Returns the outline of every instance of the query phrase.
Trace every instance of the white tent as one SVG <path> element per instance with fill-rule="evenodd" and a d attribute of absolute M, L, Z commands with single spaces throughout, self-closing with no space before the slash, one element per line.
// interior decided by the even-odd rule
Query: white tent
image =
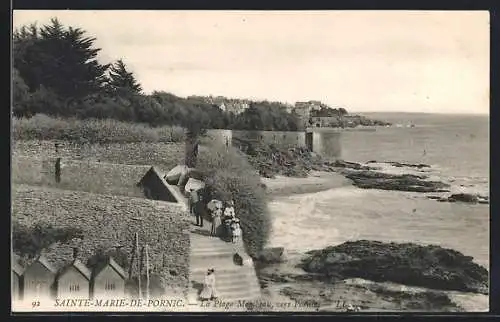
<path fill-rule="evenodd" d="M 186 192 L 195 191 L 199 190 L 205 187 L 205 183 L 202 181 L 196 179 L 190 178 L 189 178 L 184 188 Z"/>

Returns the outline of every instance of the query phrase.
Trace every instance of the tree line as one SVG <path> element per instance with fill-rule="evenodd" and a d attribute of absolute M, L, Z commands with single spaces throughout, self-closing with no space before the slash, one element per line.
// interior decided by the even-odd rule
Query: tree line
<path fill-rule="evenodd" d="M 152 126 L 175 125 L 197 130 L 210 128 L 223 129 L 295 131 L 302 129 L 302 122 L 297 114 L 288 112 L 283 104 L 271 102 L 252 102 L 249 108 L 237 115 L 223 110 L 216 105 L 207 103 L 200 98 L 182 98 L 164 91 L 156 91 L 150 94 L 144 94 L 141 85 L 122 58 L 110 64 L 103 64 L 98 61 L 97 56 L 101 49 L 95 47 L 96 38 L 87 35 L 85 30 L 63 25 L 57 18 L 53 18 L 49 23 L 40 27 L 35 23 L 23 26 L 15 30 L 13 36 L 13 115 L 19 117 L 30 117 L 39 113 L 61 117 L 92 118 L 103 119 L 110 118 L 122 121 L 146 123 Z"/>

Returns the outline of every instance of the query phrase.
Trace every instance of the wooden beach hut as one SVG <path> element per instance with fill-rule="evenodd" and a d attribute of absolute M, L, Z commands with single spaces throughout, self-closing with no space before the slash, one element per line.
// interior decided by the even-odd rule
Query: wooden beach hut
<path fill-rule="evenodd" d="M 22 287 L 21 282 L 22 284 L 23 269 L 21 265 L 19 265 L 15 259 L 12 260 L 11 279 L 11 285 L 12 297 L 11 295 L 12 300 L 20 300 L 21 298 L 21 291 Z"/>
<path fill-rule="evenodd" d="M 62 299 L 66 298 L 77 299 L 86 299 L 90 298 L 90 289 L 91 271 L 80 261 L 76 259 L 69 264 L 62 268 L 57 277 L 57 297 Z"/>
<path fill-rule="evenodd" d="M 24 286 L 23 291 L 23 298 L 36 299 L 53 298 L 53 287 L 57 271 L 47 260 L 44 256 L 40 256 L 29 266 L 28 266 L 23 275 L 23 282 Z"/>
<path fill-rule="evenodd" d="M 123 268 L 112 258 L 108 256 L 108 260 L 98 265 L 94 268 L 92 279 L 92 295 L 96 298 L 112 298 L 123 297 L 125 293 L 126 274 Z"/>

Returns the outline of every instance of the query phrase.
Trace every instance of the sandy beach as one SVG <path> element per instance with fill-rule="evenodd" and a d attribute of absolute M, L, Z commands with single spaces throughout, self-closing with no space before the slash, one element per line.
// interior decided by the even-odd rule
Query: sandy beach
<path fill-rule="evenodd" d="M 264 183 L 269 194 L 273 197 L 320 192 L 335 188 L 337 188 L 351 185 L 352 181 L 337 173 L 317 171 L 312 171 L 308 177 L 302 178 L 298 178 L 281 176 L 277 176 L 274 178 L 261 178 L 262 183 Z"/>

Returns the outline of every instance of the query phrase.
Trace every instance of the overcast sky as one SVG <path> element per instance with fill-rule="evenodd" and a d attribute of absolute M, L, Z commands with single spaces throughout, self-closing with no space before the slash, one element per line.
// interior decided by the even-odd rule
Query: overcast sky
<path fill-rule="evenodd" d="M 221 95 L 231 97 L 276 100 L 292 103 L 307 100 L 320 100 L 334 107 L 341 106 L 350 111 L 385 111 L 489 114 L 489 12 L 327 11 L 262 12 L 250 11 L 68 11 L 14 11 L 13 27 L 37 21 L 40 25 L 47 23 L 51 17 L 57 17 L 65 25 L 81 27 L 97 38 L 96 46 L 102 49 L 99 58 L 101 62 L 106 63 L 122 58 L 141 83 L 145 91 L 164 90 L 180 96 L 197 95 Z"/>

